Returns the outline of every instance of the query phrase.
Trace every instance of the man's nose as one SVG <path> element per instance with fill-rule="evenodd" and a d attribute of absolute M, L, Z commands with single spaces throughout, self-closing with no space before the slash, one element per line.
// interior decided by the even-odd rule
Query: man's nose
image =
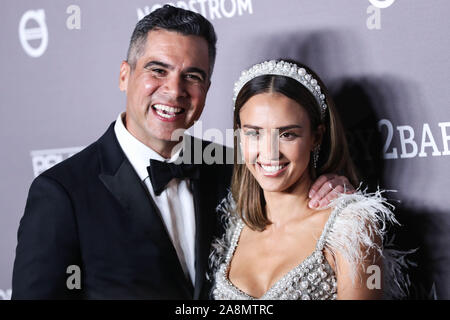
<path fill-rule="evenodd" d="M 171 98 L 176 99 L 181 97 L 185 97 L 187 95 L 185 85 L 183 79 L 179 76 L 181 75 L 174 74 L 169 76 L 165 79 L 164 86 L 164 93 L 170 96 Z"/>

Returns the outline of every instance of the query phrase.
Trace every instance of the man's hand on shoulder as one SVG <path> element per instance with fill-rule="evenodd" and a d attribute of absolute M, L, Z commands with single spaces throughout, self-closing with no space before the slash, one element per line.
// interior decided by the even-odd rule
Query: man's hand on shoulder
<path fill-rule="evenodd" d="M 310 190 L 309 195 L 310 198 L 309 207 L 313 209 L 317 209 L 322 208 L 326 206 L 333 200 L 337 198 L 339 194 L 344 193 L 350 194 L 356 192 L 353 186 L 345 176 L 340 176 L 336 174 L 323 174 L 315 181 Z"/>

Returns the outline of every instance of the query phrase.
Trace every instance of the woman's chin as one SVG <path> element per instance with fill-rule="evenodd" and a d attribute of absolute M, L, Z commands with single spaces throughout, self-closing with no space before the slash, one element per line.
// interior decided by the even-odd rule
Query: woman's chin
<path fill-rule="evenodd" d="M 260 183 L 260 186 L 264 192 L 282 192 L 284 191 L 289 188 L 287 187 L 283 184 L 264 183 Z"/>
<path fill-rule="evenodd" d="M 301 177 L 300 177 L 294 181 L 291 179 L 285 180 L 287 179 L 275 178 L 276 179 L 263 176 L 259 176 L 256 180 L 257 180 L 259 185 L 264 192 L 291 192 L 299 186 L 299 182 L 301 184 L 304 182 Z"/>

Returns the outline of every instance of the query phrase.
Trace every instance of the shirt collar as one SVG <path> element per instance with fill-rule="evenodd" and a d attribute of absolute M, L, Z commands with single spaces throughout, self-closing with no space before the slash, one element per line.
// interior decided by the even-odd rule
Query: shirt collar
<path fill-rule="evenodd" d="M 143 182 L 149 175 L 147 169 L 150 163 L 150 159 L 162 161 L 173 162 L 177 160 L 182 149 L 182 144 L 177 145 L 178 149 L 169 160 L 165 158 L 133 136 L 126 128 L 123 122 L 126 113 L 120 113 L 114 127 L 115 133 L 119 144 L 140 178 Z"/>

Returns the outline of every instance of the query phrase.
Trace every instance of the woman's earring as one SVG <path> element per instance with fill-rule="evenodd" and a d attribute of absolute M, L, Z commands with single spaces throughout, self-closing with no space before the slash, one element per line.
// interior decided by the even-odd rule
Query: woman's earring
<path fill-rule="evenodd" d="M 313 166 L 316 170 L 318 161 L 319 158 L 320 148 L 320 144 L 314 148 L 313 155 Z"/>

